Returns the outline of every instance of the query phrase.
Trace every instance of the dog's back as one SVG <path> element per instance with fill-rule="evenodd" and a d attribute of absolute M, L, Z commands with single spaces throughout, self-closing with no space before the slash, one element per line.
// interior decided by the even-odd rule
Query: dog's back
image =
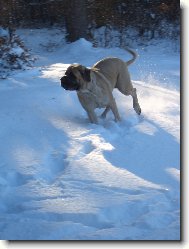
<path fill-rule="evenodd" d="M 125 62 L 124 62 L 118 58 L 110 57 L 108 58 L 106 58 L 96 63 L 93 67 L 99 69 L 99 72 L 103 74 L 108 80 L 111 84 L 113 89 L 114 88 L 115 88 L 116 83 L 119 75 L 120 73 L 120 71 L 127 70 L 126 67 Z"/>

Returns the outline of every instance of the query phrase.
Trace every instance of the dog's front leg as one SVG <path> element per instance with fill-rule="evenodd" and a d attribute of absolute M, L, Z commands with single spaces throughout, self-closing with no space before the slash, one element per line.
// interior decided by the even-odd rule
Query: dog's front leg
<path fill-rule="evenodd" d="M 91 111 L 87 110 L 87 112 L 89 119 L 91 123 L 98 124 L 98 120 L 94 110 L 89 110 Z"/>
<path fill-rule="evenodd" d="M 110 104 L 110 109 L 111 109 L 113 113 L 115 118 L 115 122 L 120 121 L 121 121 L 121 120 L 118 110 L 116 103 L 114 98 L 112 98 L 112 100 Z"/>
<path fill-rule="evenodd" d="M 109 112 L 110 108 L 110 106 L 107 106 L 104 111 L 101 115 L 101 118 L 105 119 L 108 112 Z"/>

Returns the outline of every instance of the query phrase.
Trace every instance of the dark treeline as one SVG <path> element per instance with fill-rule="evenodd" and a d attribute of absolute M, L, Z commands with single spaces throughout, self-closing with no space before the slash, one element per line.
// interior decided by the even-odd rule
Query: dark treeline
<path fill-rule="evenodd" d="M 90 38 L 90 31 L 93 29 L 108 25 L 121 31 L 126 27 L 132 27 L 136 29 L 141 37 L 146 31 L 150 31 L 153 39 L 155 30 L 162 24 L 162 21 L 178 26 L 180 23 L 180 2 L 176 0 L 96 0 L 0 0 L 0 26 L 12 28 L 21 27 L 44 27 L 54 25 L 58 25 L 66 27 L 68 35 L 67 37 L 69 41 L 73 41 L 81 37 Z"/>

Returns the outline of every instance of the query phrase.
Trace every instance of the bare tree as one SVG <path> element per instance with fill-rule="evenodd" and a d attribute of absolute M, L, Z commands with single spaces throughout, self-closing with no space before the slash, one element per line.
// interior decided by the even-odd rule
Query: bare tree
<path fill-rule="evenodd" d="M 65 21 L 66 27 L 68 34 L 67 39 L 72 42 L 80 38 L 88 38 L 87 30 L 88 26 L 87 8 L 87 4 L 86 0 L 66 0 L 66 6 Z"/>

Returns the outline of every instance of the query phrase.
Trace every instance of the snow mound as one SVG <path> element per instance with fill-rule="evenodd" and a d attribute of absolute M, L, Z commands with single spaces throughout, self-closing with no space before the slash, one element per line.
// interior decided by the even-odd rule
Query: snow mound
<path fill-rule="evenodd" d="M 75 42 L 72 43 L 73 46 L 80 47 L 82 49 L 83 48 L 91 50 L 90 49 L 92 48 L 93 44 L 85 39 L 86 38 L 81 38 Z"/>

